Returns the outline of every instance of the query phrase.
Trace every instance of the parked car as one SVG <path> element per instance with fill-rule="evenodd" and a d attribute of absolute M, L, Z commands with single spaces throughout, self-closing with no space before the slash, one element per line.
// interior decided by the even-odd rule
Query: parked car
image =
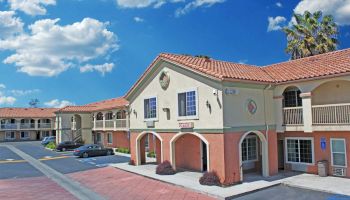
<path fill-rule="evenodd" d="M 56 150 L 59 151 L 73 150 L 82 146 L 83 146 L 83 144 L 74 142 L 72 141 L 64 141 L 66 142 L 62 142 L 57 145 Z"/>
<path fill-rule="evenodd" d="M 76 156 L 85 158 L 95 156 L 103 156 L 114 155 L 114 153 L 113 149 L 109 148 L 105 148 L 100 145 L 96 144 L 89 144 L 82 146 L 76 149 L 75 149 L 73 154 Z"/>
<path fill-rule="evenodd" d="M 44 137 L 44 138 L 41 142 L 41 144 L 45 146 L 51 142 L 56 142 L 56 137 L 55 136 L 52 136 L 48 137 Z"/>

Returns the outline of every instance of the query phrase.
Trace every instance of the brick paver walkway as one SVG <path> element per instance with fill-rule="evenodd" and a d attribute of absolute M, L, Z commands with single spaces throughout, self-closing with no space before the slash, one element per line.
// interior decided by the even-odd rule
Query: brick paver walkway
<path fill-rule="evenodd" d="M 33 178 L 28 178 L 14 179 L 0 180 L 0 200 L 22 200 L 26 199 L 45 200 L 75 200 L 76 198 L 57 184 L 46 177 L 37 177 Z"/>
<path fill-rule="evenodd" d="M 82 172 L 73 173 L 68 176 L 81 183 L 92 190 L 109 199 L 118 200 L 132 199 L 135 200 L 206 200 L 211 200 L 214 198 L 188 190 L 184 188 L 172 185 L 127 172 L 111 167 L 104 167 L 106 168 L 95 169 Z"/>

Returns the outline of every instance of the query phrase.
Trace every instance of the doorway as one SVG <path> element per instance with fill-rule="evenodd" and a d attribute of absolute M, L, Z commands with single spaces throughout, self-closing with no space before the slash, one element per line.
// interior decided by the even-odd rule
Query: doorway
<path fill-rule="evenodd" d="M 40 131 L 37 131 L 36 134 L 36 140 L 40 140 Z"/>
<path fill-rule="evenodd" d="M 278 169 L 280 170 L 284 170 L 284 161 L 285 163 L 284 158 L 284 140 L 278 140 Z"/>
<path fill-rule="evenodd" d="M 205 172 L 207 171 L 207 146 L 205 142 L 201 141 L 202 153 L 202 171 Z"/>

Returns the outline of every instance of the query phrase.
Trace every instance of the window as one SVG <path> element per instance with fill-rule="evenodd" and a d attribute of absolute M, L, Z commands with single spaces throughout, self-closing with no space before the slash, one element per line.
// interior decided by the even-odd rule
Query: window
<path fill-rule="evenodd" d="M 178 93 L 178 115 L 179 117 L 190 116 L 196 116 L 197 114 L 197 108 L 196 103 L 197 99 L 196 95 L 196 91 L 188 91 L 190 92 Z"/>
<path fill-rule="evenodd" d="M 242 160 L 243 162 L 252 161 L 256 161 L 257 159 L 257 137 L 255 136 L 247 136 L 243 141 L 241 146 Z"/>
<path fill-rule="evenodd" d="M 296 89 L 291 89 L 286 91 L 285 90 L 283 97 L 284 95 L 284 107 L 298 107 L 302 106 L 302 100 L 300 96 L 300 90 Z"/>
<path fill-rule="evenodd" d="M 287 162 L 300 163 L 306 163 L 308 164 L 313 163 L 313 143 L 312 139 L 305 139 L 299 138 L 301 139 L 288 139 L 286 140 L 287 150 Z"/>
<path fill-rule="evenodd" d="M 107 112 L 109 113 L 106 113 L 105 119 L 108 120 L 113 120 L 113 113 L 111 112 Z"/>
<path fill-rule="evenodd" d="M 147 119 L 153 119 L 157 118 L 157 101 L 156 97 L 151 97 L 153 98 L 145 99 L 144 100 L 144 118 Z"/>
<path fill-rule="evenodd" d="M 346 150 L 345 139 L 333 139 L 332 137 L 331 142 L 332 162 L 332 166 L 346 167 L 347 166 L 346 161 Z"/>
<path fill-rule="evenodd" d="M 21 137 L 22 139 L 26 139 L 29 138 L 29 133 L 27 132 L 21 132 Z"/>
<path fill-rule="evenodd" d="M 107 136 L 107 142 L 110 144 L 114 143 L 113 142 L 112 133 L 108 133 Z"/>
<path fill-rule="evenodd" d="M 50 131 L 42 131 L 42 137 L 49 137 L 50 135 Z"/>
<path fill-rule="evenodd" d="M 15 132 L 6 132 L 5 139 L 10 140 L 16 139 L 15 138 Z"/>

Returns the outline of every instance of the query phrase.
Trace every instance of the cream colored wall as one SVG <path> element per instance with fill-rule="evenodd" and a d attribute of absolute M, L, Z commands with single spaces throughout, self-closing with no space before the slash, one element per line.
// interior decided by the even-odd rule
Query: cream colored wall
<path fill-rule="evenodd" d="M 5 139 L 5 132 L 1 131 L 0 134 L 0 141 L 4 141 Z"/>
<path fill-rule="evenodd" d="M 314 105 L 333 104 L 346 103 L 350 103 L 350 81 L 330 81 L 332 82 L 325 83 L 316 88 L 312 93 L 312 104 Z"/>
<path fill-rule="evenodd" d="M 187 71 L 178 67 L 174 67 L 174 65 L 166 62 L 163 62 L 144 86 L 139 92 L 139 94 L 130 99 L 130 107 L 133 111 L 130 115 L 130 129 L 142 129 L 147 128 L 144 118 L 144 99 L 153 96 L 157 96 L 158 112 L 158 119 L 155 123 L 155 129 L 179 129 L 179 122 L 194 122 L 194 128 L 207 129 L 223 129 L 223 123 L 222 96 L 222 88 L 221 83 L 212 81 L 210 79 L 201 77 L 197 74 Z M 177 99 L 178 99 L 177 92 L 183 90 L 192 89 L 197 87 L 198 97 L 198 114 L 199 118 L 196 120 L 178 120 Z M 166 70 L 170 77 L 170 83 L 166 91 L 162 89 L 159 82 L 159 77 L 162 70 Z M 167 119 L 167 113 L 163 111 L 163 108 L 170 108 L 170 120 Z M 213 89 L 218 90 L 218 96 L 213 95 Z M 211 106 L 211 113 L 206 104 L 207 100 Z M 138 114 L 137 115 L 133 113 L 134 111 Z"/>
<path fill-rule="evenodd" d="M 274 110 L 273 97 L 273 90 L 265 90 L 264 87 L 258 89 L 252 88 L 246 88 L 243 86 L 241 87 L 227 87 L 224 89 L 232 89 L 236 90 L 237 94 L 233 94 L 223 95 L 224 103 L 224 126 L 227 127 L 257 126 L 265 125 L 265 120 L 267 124 L 271 125 L 275 124 Z M 247 108 L 247 100 L 251 99 L 256 102 L 257 106 L 257 110 L 255 114 L 250 113 Z"/>

